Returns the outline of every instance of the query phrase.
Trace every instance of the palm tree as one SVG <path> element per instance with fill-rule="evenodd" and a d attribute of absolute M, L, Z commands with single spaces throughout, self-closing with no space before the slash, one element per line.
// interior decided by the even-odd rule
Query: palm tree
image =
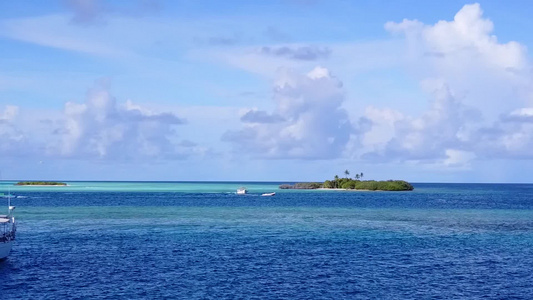
<path fill-rule="evenodd" d="M 347 179 L 350 173 L 347 169 L 344 171 L 344 173 L 346 176 Z"/>
<path fill-rule="evenodd" d="M 338 182 L 339 176 L 337 175 L 336 174 L 334 178 L 335 180 L 335 188 L 337 188 L 338 184 Z"/>
<path fill-rule="evenodd" d="M 356 174 L 355 177 L 356 180 L 358 180 L 360 176 L 359 174 Z"/>
<path fill-rule="evenodd" d="M 362 180 L 363 176 L 363 172 L 360 173 L 360 177 Z"/>

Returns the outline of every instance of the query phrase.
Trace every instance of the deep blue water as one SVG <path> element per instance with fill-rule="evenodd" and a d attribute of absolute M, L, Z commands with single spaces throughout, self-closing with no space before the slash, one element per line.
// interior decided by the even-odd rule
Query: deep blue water
<path fill-rule="evenodd" d="M 259 197 L 260 193 L 273 190 L 274 184 L 251 183 L 250 195 L 235 196 L 232 184 L 222 183 L 203 189 L 193 184 L 175 189 L 168 185 L 144 187 L 141 183 L 101 185 L 89 192 L 82 189 L 93 185 L 85 183 L 69 189 L 42 189 L 20 188 L 14 192 L 21 197 L 13 199 L 18 223 L 17 239 L 10 256 L 0 264 L 1 298 L 18 299 L 386 299 L 533 299 L 533 184 L 414 184 L 415 192 L 278 191 L 275 197 Z"/>

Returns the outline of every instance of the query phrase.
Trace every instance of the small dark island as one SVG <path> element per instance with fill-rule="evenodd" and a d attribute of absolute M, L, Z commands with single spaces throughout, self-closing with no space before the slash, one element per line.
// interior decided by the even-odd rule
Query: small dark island
<path fill-rule="evenodd" d="M 410 191 L 415 188 L 409 183 L 403 180 L 388 180 L 384 181 L 366 180 L 359 180 L 363 177 L 363 173 L 357 174 L 354 179 L 348 178 L 340 178 L 337 176 L 332 180 L 327 180 L 323 183 L 317 182 L 305 182 L 292 184 L 283 184 L 278 187 L 281 189 L 331 189 L 354 190 L 383 191 Z M 345 175 L 349 176 L 349 171 L 345 170 Z"/>
<path fill-rule="evenodd" d="M 61 182 L 42 181 L 23 181 L 15 184 L 15 185 L 24 186 L 29 186 L 27 185 L 34 186 L 65 186 L 68 184 Z"/>

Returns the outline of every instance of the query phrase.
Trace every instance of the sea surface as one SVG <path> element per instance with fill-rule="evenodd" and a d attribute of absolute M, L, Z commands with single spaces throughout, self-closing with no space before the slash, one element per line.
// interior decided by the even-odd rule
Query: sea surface
<path fill-rule="evenodd" d="M 18 224 L 17 238 L 9 257 L 0 263 L 0 299 L 533 299 L 533 184 L 441 184 L 415 183 L 413 192 L 378 192 L 278 190 L 279 183 L 244 182 L 68 182 L 68 187 L 19 187 L 3 180 L 0 189 L 17 197 L 12 199 Z M 236 195 L 235 190 L 246 185 L 249 195 Z M 277 192 L 274 197 L 260 197 L 265 192 Z"/>

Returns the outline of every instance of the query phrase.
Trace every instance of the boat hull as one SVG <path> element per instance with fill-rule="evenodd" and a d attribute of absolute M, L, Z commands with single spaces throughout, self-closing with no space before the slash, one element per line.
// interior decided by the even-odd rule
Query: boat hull
<path fill-rule="evenodd" d="M 260 196 L 273 196 L 277 193 L 274 192 L 272 193 L 265 193 Z"/>
<path fill-rule="evenodd" d="M 5 242 L 0 242 L 0 260 L 5 259 L 10 253 L 12 246 L 13 241 L 7 241 Z"/>

